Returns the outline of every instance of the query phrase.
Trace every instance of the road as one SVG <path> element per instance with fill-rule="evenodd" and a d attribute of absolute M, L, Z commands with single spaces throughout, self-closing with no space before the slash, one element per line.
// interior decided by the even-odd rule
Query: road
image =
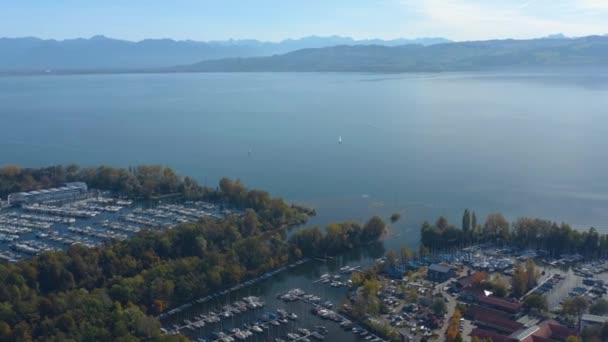
<path fill-rule="evenodd" d="M 439 293 L 443 295 L 443 297 L 448 299 L 448 302 L 446 303 L 447 309 L 447 313 L 444 319 L 444 321 L 441 327 L 438 331 L 439 340 L 444 340 L 446 331 L 449 323 L 449 319 L 451 318 L 454 313 L 455 309 L 456 309 L 457 301 L 448 294 L 444 289 L 452 280 L 452 279 L 440 284 L 435 287 L 435 293 Z"/>

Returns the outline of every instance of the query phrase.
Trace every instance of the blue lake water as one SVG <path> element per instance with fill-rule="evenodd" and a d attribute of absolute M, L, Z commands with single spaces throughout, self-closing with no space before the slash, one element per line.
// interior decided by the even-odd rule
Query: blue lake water
<path fill-rule="evenodd" d="M 167 165 L 206 184 L 215 184 L 222 175 L 240 179 L 250 186 L 265 189 L 278 196 L 317 207 L 319 214 L 312 224 L 348 219 L 362 220 L 373 214 L 401 213 L 404 219 L 393 228 L 406 239 L 397 239 L 389 245 L 416 241 L 419 222 L 442 214 L 457 223 L 464 208 L 476 209 L 479 218 L 498 210 L 512 219 L 526 214 L 568 222 L 583 229 L 592 225 L 605 232 L 608 214 L 608 74 L 604 71 L 572 71 L 556 73 L 460 73 L 395 75 L 311 73 L 179 74 L 0 77 L 0 164 L 36 166 L 64 163 L 122 166 L 150 163 Z"/>

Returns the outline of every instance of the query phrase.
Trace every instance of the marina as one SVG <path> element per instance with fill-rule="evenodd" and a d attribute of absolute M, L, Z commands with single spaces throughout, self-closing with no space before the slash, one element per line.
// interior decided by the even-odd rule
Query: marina
<path fill-rule="evenodd" d="M 337 306 L 346 297 L 347 286 L 333 287 L 318 281 L 323 274 L 341 275 L 344 283 L 350 277 L 350 273 L 345 272 L 346 268 L 359 269 L 373 264 L 375 258 L 368 258 L 369 263 L 364 265 L 352 264 L 359 256 L 348 254 L 322 262 L 315 259 L 307 259 L 290 264 L 258 277 L 183 305 L 159 316 L 165 333 L 176 332 L 175 328 L 195 341 L 228 341 L 233 340 L 262 341 L 314 341 L 324 340 L 355 341 L 382 341 L 377 336 L 355 324 L 337 312 Z M 237 313 L 225 314 L 226 310 L 242 308 L 243 298 L 251 296 L 258 298 L 265 303 L 263 308 L 250 309 Z M 205 322 L 215 316 L 219 317 L 219 322 Z"/>
<path fill-rule="evenodd" d="M 124 240 L 144 229 L 170 229 L 181 223 L 194 222 L 207 217 L 221 218 L 231 214 L 239 214 L 239 211 L 221 209 L 212 203 L 202 202 L 183 202 L 177 201 L 173 203 L 137 202 L 129 199 L 113 197 L 110 193 L 88 189 L 84 183 L 78 188 L 73 186 L 61 188 L 46 192 L 42 190 L 16 194 L 11 197 L 12 206 L 7 206 L 0 211 L 0 259 L 13 262 L 48 251 L 63 249 L 75 244 L 80 244 L 90 247 L 100 246 L 104 241 L 113 240 L 117 241 Z"/>

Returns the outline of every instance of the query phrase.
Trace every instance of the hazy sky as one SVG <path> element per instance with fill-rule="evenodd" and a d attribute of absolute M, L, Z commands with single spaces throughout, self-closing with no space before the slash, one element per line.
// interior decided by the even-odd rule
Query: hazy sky
<path fill-rule="evenodd" d="M 407 38 L 437 36 L 458 40 L 537 37 L 555 33 L 577 36 L 608 33 L 608 0 L 239 0 L 0 0 L 0 37 L 34 36 L 59 39 L 90 36 L 100 34 L 112 37 L 136 40 L 147 38 L 164 38 L 206 40 L 216 40 L 232 38 L 253 38 L 265 40 L 277 40 L 313 35 L 341 35 L 359 38 Z"/>

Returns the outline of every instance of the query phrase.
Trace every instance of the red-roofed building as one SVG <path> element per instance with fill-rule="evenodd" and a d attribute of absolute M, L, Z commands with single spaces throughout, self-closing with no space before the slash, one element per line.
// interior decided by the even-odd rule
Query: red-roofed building
<path fill-rule="evenodd" d="M 485 291 L 479 289 L 467 288 L 462 292 L 461 297 L 462 300 L 474 303 L 478 303 L 479 305 L 506 312 L 510 314 L 514 314 L 519 312 L 522 307 L 521 303 L 514 301 L 503 299 L 496 297 L 486 295 Z"/>
<path fill-rule="evenodd" d="M 509 335 L 505 335 L 497 332 L 479 328 L 474 329 L 469 336 L 475 336 L 481 338 L 489 338 L 496 342 L 564 342 L 568 336 L 576 336 L 576 332 L 564 326 L 553 320 L 549 320 L 537 325 L 529 327 L 523 327 L 519 330 L 514 332 Z"/>
<path fill-rule="evenodd" d="M 513 314 L 518 313 L 522 307 L 521 303 L 507 300 L 495 297 L 487 296 L 481 296 L 477 298 L 480 305 L 484 305 L 492 308 L 507 312 Z"/>
<path fill-rule="evenodd" d="M 489 338 L 490 339 L 494 342 L 514 342 L 509 336 L 503 335 L 490 331 L 478 328 L 474 328 L 469 336 L 473 337 L 474 336 L 483 339 Z"/>
<path fill-rule="evenodd" d="M 516 321 L 512 320 L 508 313 L 476 305 L 472 305 L 467 311 L 467 316 L 474 321 L 477 326 L 485 329 L 494 331 L 508 335 L 522 329 L 524 325 Z"/>
<path fill-rule="evenodd" d="M 534 331 L 526 335 L 521 333 L 517 336 L 515 333 L 510 336 L 515 337 L 519 337 L 520 338 L 515 340 L 522 342 L 542 342 L 565 341 L 568 336 L 576 336 L 577 332 L 567 327 L 562 325 L 554 320 L 548 320 L 550 321 L 545 321 L 538 325 Z"/>

